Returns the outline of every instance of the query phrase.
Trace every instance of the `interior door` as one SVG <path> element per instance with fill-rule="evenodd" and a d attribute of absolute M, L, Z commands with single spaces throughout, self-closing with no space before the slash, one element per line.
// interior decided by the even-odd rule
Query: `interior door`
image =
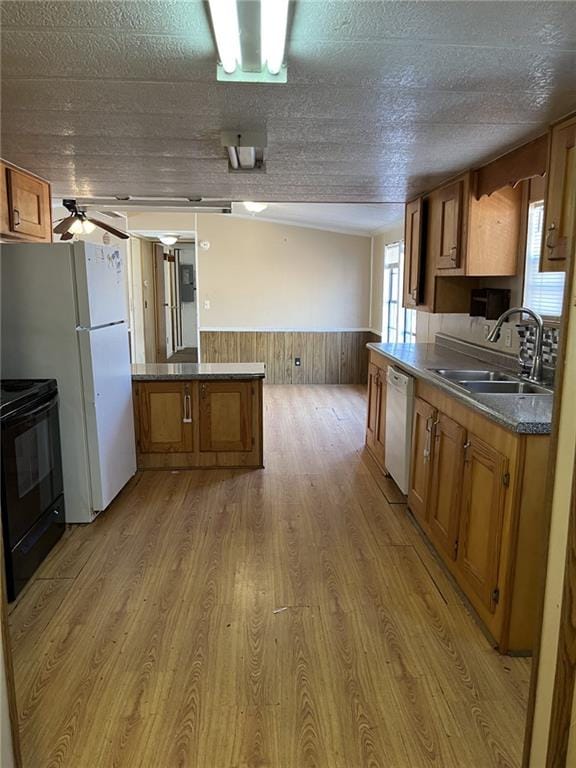
<path fill-rule="evenodd" d="M 509 477 L 507 473 L 508 459 L 474 435 L 469 435 L 465 454 L 460 529 L 458 548 L 458 564 L 462 575 L 484 606 L 493 612 L 498 601 L 498 572 L 505 501 Z"/>
<path fill-rule="evenodd" d="M 194 448 L 193 441 L 193 412 L 192 391 L 190 382 L 167 380 L 161 381 L 139 382 L 137 389 L 139 417 L 139 449 L 141 453 L 193 452 Z"/>
<path fill-rule="evenodd" d="M 156 362 L 163 363 L 168 360 L 167 337 L 166 310 L 166 290 L 164 252 L 163 246 L 159 244 L 154 244 L 154 290 L 156 333 Z"/>
<path fill-rule="evenodd" d="M 200 450 L 210 452 L 238 452 L 251 451 L 254 444 L 253 421 L 252 415 L 256 384 L 251 381 L 205 381 L 200 383 Z"/>
<path fill-rule="evenodd" d="M 412 446 L 412 456 L 408 497 L 408 505 L 412 512 L 423 526 L 428 527 L 428 502 L 430 486 L 431 464 L 433 450 L 432 439 L 433 424 L 437 413 L 435 408 L 420 398 L 415 398 L 414 403 Z"/>
<path fill-rule="evenodd" d="M 448 185 L 439 191 L 437 205 L 437 214 L 440 218 L 439 235 L 440 239 L 437 268 L 442 269 L 458 269 L 461 265 L 461 221 L 462 211 L 463 181 Z"/>
<path fill-rule="evenodd" d="M 452 560 L 456 560 L 458 541 L 461 491 L 464 456 L 464 449 L 466 434 L 464 428 L 441 412 L 434 423 L 433 442 L 434 442 L 429 512 L 430 535 L 435 544 Z"/>

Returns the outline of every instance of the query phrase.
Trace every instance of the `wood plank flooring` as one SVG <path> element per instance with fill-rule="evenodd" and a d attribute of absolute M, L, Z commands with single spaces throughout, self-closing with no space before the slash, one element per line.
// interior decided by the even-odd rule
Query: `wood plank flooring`
<path fill-rule="evenodd" d="M 530 668 L 529 660 L 501 657 L 492 650 L 415 528 L 392 481 L 373 477 L 371 463 L 363 453 L 365 400 L 363 388 L 339 386 L 265 386 L 265 471 L 146 472 L 136 477 L 107 512 L 89 526 L 74 528 L 51 554 L 10 615 L 25 768 L 428 768 L 512 768 L 519 765 Z"/>

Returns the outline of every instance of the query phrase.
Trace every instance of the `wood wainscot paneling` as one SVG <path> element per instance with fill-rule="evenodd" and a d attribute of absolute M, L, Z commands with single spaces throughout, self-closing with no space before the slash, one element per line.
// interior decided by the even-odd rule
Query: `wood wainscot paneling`
<path fill-rule="evenodd" d="M 363 384 L 367 383 L 368 357 L 367 343 L 380 341 L 379 335 L 366 331 L 339 332 L 277 331 L 201 331 L 201 361 L 207 363 L 262 362 L 266 364 L 266 382 L 270 384 Z M 296 357 L 300 359 L 300 366 L 295 365 Z"/>

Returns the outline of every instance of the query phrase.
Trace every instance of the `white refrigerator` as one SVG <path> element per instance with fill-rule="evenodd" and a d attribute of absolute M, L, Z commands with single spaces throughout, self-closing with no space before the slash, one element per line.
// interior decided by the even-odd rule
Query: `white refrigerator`
<path fill-rule="evenodd" d="M 127 274 L 124 251 L 117 247 L 78 242 L 73 244 L 3 244 L 0 249 L 0 275 L 2 287 L 1 328 L 2 356 L 1 378 L 54 378 L 58 381 L 65 502 L 67 522 L 86 523 L 107 507 L 136 471 L 136 465 L 127 310 Z"/>

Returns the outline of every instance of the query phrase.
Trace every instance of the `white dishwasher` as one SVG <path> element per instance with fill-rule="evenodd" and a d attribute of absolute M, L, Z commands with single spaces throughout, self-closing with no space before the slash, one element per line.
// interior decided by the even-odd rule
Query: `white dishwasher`
<path fill-rule="evenodd" d="M 390 366 L 387 370 L 385 445 L 385 462 L 386 468 L 404 495 L 408 492 L 411 455 L 412 422 L 414 389 L 414 379 Z"/>

